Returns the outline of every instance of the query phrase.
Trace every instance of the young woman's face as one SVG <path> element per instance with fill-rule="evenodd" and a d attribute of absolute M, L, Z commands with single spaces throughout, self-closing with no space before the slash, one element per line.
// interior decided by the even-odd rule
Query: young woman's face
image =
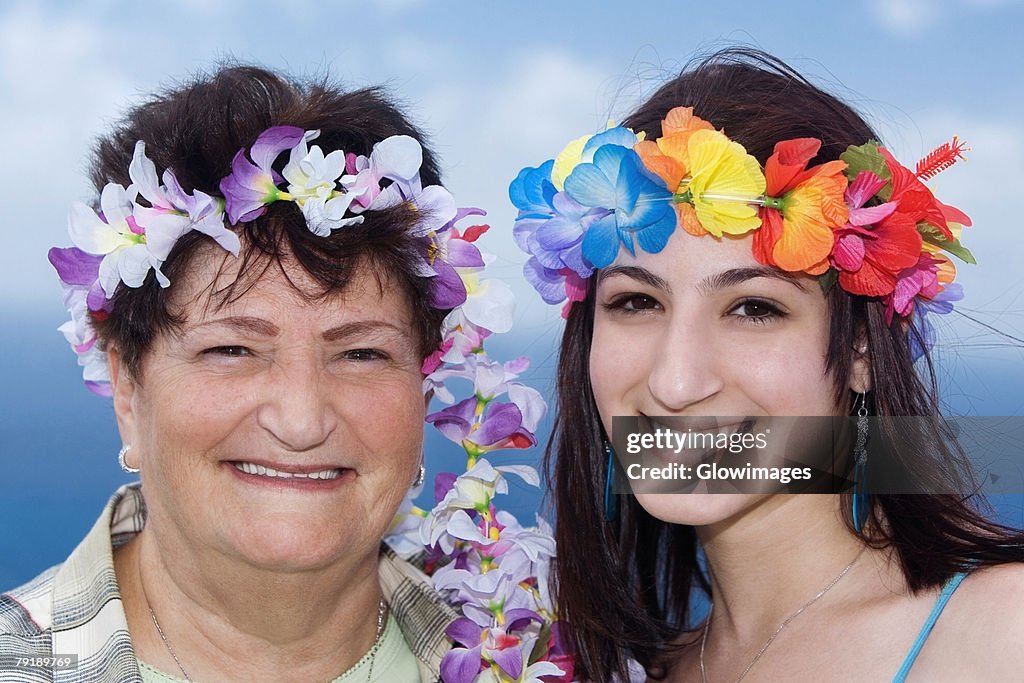
<path fill-rule="evenodd" d="M 612 434 L 612 416 L 671 416 L 715 418 L 720 426 L 738 422 L 727 417 L 813 416 L 845 414 L 845 407 L 836 406 L 834 378 L 825 372 L 830 325 L 826 299 L 816 279 L 807 276 L 793 277 L 755 261 L 751 249 L 752 237 L 716 239 L 710 236 L 696 237 L 677 229 L 664 250 L 657 254 L 621 252 L 614 263 L 599 273 L 590 367 L 593 391 L 606 432 Z M 762 494 L 671 494 L 637 493 L 637 500 L 654 516 L 668 522 L 701 525 L 722 521 L 756 504 Z"/>

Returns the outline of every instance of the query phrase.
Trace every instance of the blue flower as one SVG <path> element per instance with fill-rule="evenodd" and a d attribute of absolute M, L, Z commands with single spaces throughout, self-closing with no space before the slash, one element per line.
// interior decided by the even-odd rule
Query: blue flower
<path fill-rule="evenodd" d="M 509 186 L 509 195 L 512 202 L 520 211 L 520 217 L 537 218 L 550 215 L 552 198 L 557 191 L 550 179 L 554 162 L 553 158 L 536 168 L 529 167 L 523 168 Z"/>
<path fill-rule="evenodd" d="M 589 162 L 593 160 L 593 156 L 597 149 L 606 145 L 615 145 L 630 149 L 634 147 L 639 140 L 634 132 L 621 126 L 617 126 L 606 130 L 591 137 L 583 147 L 581 158 L 584 162 Z"/>
<path fill-rule="evenodd" d="M 611 264 L 617 255 L 620 242 L 630 253 L 635 254 L 634 236 L 641 249 L 649 253 L 657 253 L 663 249 L 676 226 L 676 215 L 671 203 L 672 195 L 661 179 L 649 173 L 636 153 L 630 148 L 615 144 L 604 144 L 593 152 L 593 161 L 576 166 L 565 182 L 565 192 L 580 206 L 608 211 L 604 215 L 590 214 L 592 220 L 586 228 L 582 244 L 582 256 L 594 267 L 601 268 Z M 615 133 L 617 129 L 612 129 L 601 135 Z"/>
<path fill-rule="evenodd" d="M 549 304 L 563 301 L 575 291 L 576 287 L 567 281 L 571 274 L 584 278 L 589 277 L 594 267 L 582 257 L 582 244 L 585 232 L 591 223 L 611 212 L 607 209 L 584 207 L 563 192 L 558 192 L 551 180 L 553 159 L 537 168 L 524 168 L 509 186 L 509 197 L 519 210 L 512 233 L 520 249 L 532 256 L 523 270 L 526 278 Z"/>

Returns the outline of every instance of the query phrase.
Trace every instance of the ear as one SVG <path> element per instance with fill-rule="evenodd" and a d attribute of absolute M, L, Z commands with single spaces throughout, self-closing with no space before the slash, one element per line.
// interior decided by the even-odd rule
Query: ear
<path fill-rule="evenodd" d="M 107 351 L 107 357 L 110 376 L 114 409 L 120 435 L 123 444 L 130 445 L 137 442 L 136 422 L 134 398 L 137 385 L 124 363 L 119 350 L 115 347 L 110 347 Z M 138 467 L 139 463 L 128 462 L 131 466 Z M 133 459 L 130 454 L 125 459 Z"/>
<path fill-rule="evenodd" d="M 852 360 L 848 382 L 849 388 L 853 391 L 860 394 L 866 393 L 872 389 L 871 361 L 869 351 L 869 346 L 865 337 L 858 336 L 852 351 Z"/>

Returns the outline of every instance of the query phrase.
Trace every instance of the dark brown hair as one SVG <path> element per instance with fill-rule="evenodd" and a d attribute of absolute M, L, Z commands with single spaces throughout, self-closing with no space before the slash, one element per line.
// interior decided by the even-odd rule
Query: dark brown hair
<path fill-rule="evenodd" d="M 136 142 L 141 140 L 159 172 L 170 168 L 185 192 L 201 191 L 218 197 L 220 180 L 231 172 L 231 160 L 240 149 L 250 147 L 260 133 L 273 126 L 288 125 L 321 132 L 316 142 L 326 153 L 339 149 L 359 155 L 369 155 L 374 144 L 392 135 L 411 135 L 423 144 L 422 184 L 440 184 L 438 166 L 422 135 L 377 87 L 346 92 L 326 80 L 301 84 L 261 68 L 232 65 L 161 93 L 131 110 L 110 134 L 97 142 L 91 176 L 98 194 L 107 183 L 129 184 L 128 169 Z M 411 304 L 414 325 L 423 357 L 440 343 L 440 324 L 446 312 L 430 307 L 429 280 L 416 276 L 416 258 L 422 247 L 410 230 L 418 219 L 413 208 L 404 205 L 364 214 L 365 221 L 322 238 L 311 233 L 298 207 L 293 202 L 275 202 L 259 219 L 232 227 L 240 236 L 242 248 L 237 279 L 221 291 L 212 292 L 214 305 L 239 297 L 270 267 L 280 268 L 287 278 L 296 265 L 306 272 L 319 290 L 299 292 L 310 299 L 343 291 L 357 268 L 368 267 L 380 286 L 399 286 Z M 101 344 L 117 346 L 131 374 L 138 376 L 142 358 L 157 334 L 171 330 L 183 322 L 167 307 L 173 288 L 161 288 L 151 272 L 141 287 L 133 288 L 120 284 L 113 297 L 111 313 L 92 317 Z M 213 243 L 204 235 L 192 231 L 177 242 L 162 269 L 172 282 L 186 275 L 200 248 Z"/>
<path fill-rule="evenodd" d="M 607 460 L 603 446 L 606 440 L 589 379 L 589 357 L 592 339 L 597 276 L 591 278 L 585 300 L 572 306 L 563 336 L 557 378 L 558 413 L 545 461 L 553 477 L 558 552 L 554 572 L 557 603 L 576 651 L 576 672 L 584 680 L 607 681 L 616 673 L 626 679 L 628 657 L 636 658 L 652 676 L 662 676 L 673 652 L 668 642 L 695 626 L 689 617 L 694 590 L 710 594 L 709 584 L 698 563 L 698 544 L 694 526 L 668 524 L 651 516 L 630 496 L 620 496 L 618 518 L 608 523 L 603 515 Z M 940 585 L 956 572 L 976 566 L 1024 560 L 1024 534 L 989 521 L 980 511 L 982 500 L 969 494 L 975 488 L 970 470 L 952 432 L 939 420 L 933 367 L 925 356 L 923 377 L 915 370 L 908 340 L 921 332 L 897 320 L 887 325 L 883 303 L 832 287 L 828 294 L 830 337 L 825 369 L 834 377 L 837 405 L 853 406 L 847 382 L 854 358 L 851 350 L 866 342 L 873 381 L 868 405 L 876 415 L 931 417 L 917 433 L 896 435 L 892 429 L 882 433 L 896 462 L 885 464 L 929 491 L 964 491 L 964 495 L 874 495 L 870 523 L 861 539 L 869 545 L 892 549 L 912 592 Z M 622 123 L 652 139 L 661 136 L 661 122 L 672 107 L 692 106 L 696 115 L 712 123 L 764 164 L 779 140 L 811 136 L 823 142 L 814 164 L 836 159 L 848 147 L 879 138 L 852 108 L 815 86 L 783 62 L 758 50 L 728 49 L 693 64 L 663 86 Z M 848 528 L 855 534 L 847 499 Z"/>

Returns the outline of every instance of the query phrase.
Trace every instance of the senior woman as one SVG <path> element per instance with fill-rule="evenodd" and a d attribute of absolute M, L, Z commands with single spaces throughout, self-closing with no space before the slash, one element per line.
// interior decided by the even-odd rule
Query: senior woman
<path fill-rule="evenodd" d="M 50 251 L 74 319 L 65 326 L 93 392 L 111 394 L 123 446 L 118 460 L 142 480 L 117 491 L 94 526 L 67 561 L 0 598 L 0 670 L 5 680 L 202 681 L 433 681 L 450 642 L 443 631 L 455 616 L 419 571 L 380 543 L 409 487 L 422 479 L 422 360 L 438 346 L 443 316 L 465 299 L 465 289 L 448 256 L 457 253 L 472 266 L 480 255 L 452 229 L 458 213 L 417 130 L 375 89 L 344 93 L 324 84 L 300 85 L 259 68 L 233 67 L 141 103 L 98 145 L 91 175 L 100 194 L 96 209 L 76 205 L 68 222 L 75 248 Z M 78 661 L 64 668 L 39 659 L 74 654 Z"/>

